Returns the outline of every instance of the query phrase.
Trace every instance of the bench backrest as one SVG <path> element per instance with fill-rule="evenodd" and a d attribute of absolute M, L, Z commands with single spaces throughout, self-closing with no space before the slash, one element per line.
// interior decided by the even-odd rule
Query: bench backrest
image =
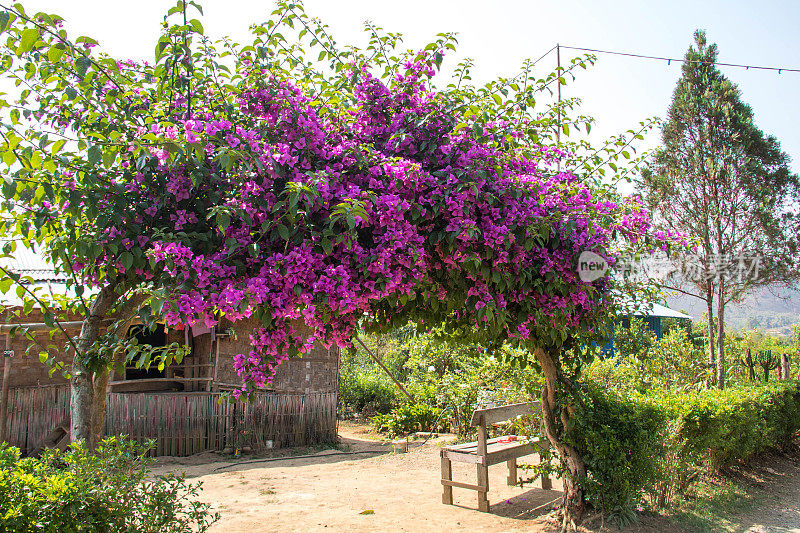
<path fill-rule="evenodd" d="M 475 410 L 472 415 L 471 424 L 473 426 L 483 425 L 484 427 L 499 422 L 505 421 L 521 415 L 528 415 L 537 412 L 540 408 L 540 401 L 531 402 L 512 404 L 497 407 Z"/>

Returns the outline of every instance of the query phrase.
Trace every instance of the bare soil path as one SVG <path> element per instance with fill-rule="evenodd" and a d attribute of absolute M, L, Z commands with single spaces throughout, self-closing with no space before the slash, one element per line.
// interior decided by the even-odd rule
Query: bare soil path
<path fill-rule="evenodd" d="M 412 445 L 407 454 L 392 454 L 390 444 L 381 441 L 365 427 L 349 423 L 340 423 L 340 436 L 344 450 L 358 454 L 342 454 L 340 450 L 306 450 L 313 457 L 295 457 L 247 463 L 248 456 L 236 461 L 211 453 L 185 458 L 163 458 L 157 471 L 182 470 L 190 477 L 203 482 L 202 500 L 212 503 L 222 518 L 211 530 L 216 533 L 299 532 L 337 531 L 352 532 L 397 531 L 432 532 L 466 531 L 475 532 L 558 532 L 551 511 L 560 499 L 561 480 L 554 479 L 553 490 L 541 490 L 539 482 L 523 488 L 506 486 L 505 464 L 490 468 L 490 513 L 477 512 L 475 491 L 454 489 L 454 506 L 442 505 L 441 500 L 439 450 L 446 438 L 431 439 L 425 446 Z M 742 478 L 759 495 L 769 484 L 769 497 L 757 498 L 760 504 L 724 520 L 676 521 L 673 517 L 643 516 L 640 523 L 624 530 L 629 532 L 728 531 L 739 533 L 800 533 L 800 461 L 782 457 L 742 474 Z M 474 483 L 475 471 L 469 465 L 454 463 L 454 479 Z M 586 531 L 620 531 L 617 527 L 590 520 Z"/>

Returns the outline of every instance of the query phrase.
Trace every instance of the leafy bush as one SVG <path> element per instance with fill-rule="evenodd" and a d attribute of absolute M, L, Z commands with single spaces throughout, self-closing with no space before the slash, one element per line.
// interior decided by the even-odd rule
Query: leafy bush
<path fill-rule="evenodd" d="M 591 388 L 583 403 L 577 406 L 574 426 L 567 442 L 580 452 L 587 468 L 587 477 L 583 483 L 586 497 L 594 506 L 622 523 L 630 521 L 634 516 L 634 510 L 648 486 L 658 477 L 658 467 L 655 458 L 664 453 L 664 444 L 660 437 L 664 426 L 663 413 L 655 406 L 635 397 L 605 392 L 598 388 Z"/>
<path fill-rule="evenodd" d="M 19 449 L 0 444 L 0 531 L 65 533 L 74 532 L 95 532 L 180 533 L 194 531 L 206 531 L 219 515 L 209 513 L 209 505 L 195 501 L 201 484 L 188 484 L 181 475 L 152 476 L 148 469 L 151 459 L 143 457 L 148 448 L 118 437 L 102 440 L 95 453 L 89 452 L 83 442 L 71 445 L 66 451 L 47 450 L 41 458 L 20 458 Z"/>
<path fill-rule="evenodd" d="M 707 463 L 714 471 L 745 461 L 755 454 L 771 449 L 788 447 L 800 426 L 800 386 L 795 381 L 785 381 L 742 387 L 732 387 L 724 390 L 712 389 L 705 391 L 680 395 L 664 393 L 655 395 L 654 399 L 669 418 L 678 421 L 678 442 L 683 456 L 698 464 Z"/>
<path fill-rule="evenodd" d="M 631 317 L 626 324 L 620 324 L 615 328 L 613 343 L 617 352 L 624 356 L 635 356 L 646 353 L 649 348 L 654 344 L 656 340 L 655 335 L 641 318 Z"/>
<path fill-rule="evenodd" d="M 382 415 L 376 415 L 372 420 L 373 425 L 377 431 L 387 433 L 391 436 L 406 435 L 418 431 L 432 431 L 438 427 L 442 427 L 440 423 L 436 428 L 434 426 L 441 413 L 441 409 L 424 404 L 405 404 L 397 408 L 393 409 L 390 413 Z"/>
<path fill-rule="evenodd" d="M 688 391 L 706 389 L 711 377 L 711 370 L 706 361 L 706 356 L 703 350 L 695 347 L 684 328 L 673 328 L 669 333 L 651 344 L 647 350 L 633 355 L 595 359 L 583 374 L 590 381 L 623 390 L 644 392 L 651 389 L 684 390 Z"/>
<path fill-rule="evenodd" d="M 643 393 L 592 386 L 583 403 L 576 405 L 576 414 L 568 442 L 583 455 L 587 470 L 584 488 L 587 499 L 597 508 L 623 522 L 633 518 L 633 509 L 647 497 L 655 507 L 668 507 L 676 494 L 685 494 L 689 486 L 702 472 L 713 473 L 731 465 L 747 461 L 755 454 L 771 449 L 780 449 L 790 446 L 800 427 L 800 385 L 796 382 L 775 382 L 753 386 L 690 392 L 657 390 Z"/>
<path fill-rule="evenodd" d="M 399 402 L 397 387 L 381 368 L 369 365 L 349 365 L 341 369 L 339 396 L 339 412 L 344 416 L 360 413 L 366 410 L 378 413 L 387 413 Z"/>

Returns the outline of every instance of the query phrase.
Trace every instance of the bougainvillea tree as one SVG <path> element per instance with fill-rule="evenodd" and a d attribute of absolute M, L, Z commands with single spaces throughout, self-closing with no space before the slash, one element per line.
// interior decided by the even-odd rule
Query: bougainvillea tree
<path fill-rule="evenodd" d="M 72 437 L 87 438 L 92 405 L 102 404 L 104 395 L 92 395 L 92 384 L 114 361 L 100 328 L 102 319 L 134 301 L 140 314 L 162 318 L 170 326 L 257 318 L 250 351 L 235 358 L 243 383 L 236 397 L 269 384 L 281 360 L 308 352 L 315 342 L 346 346 L 360 328 L 380 332 L 410 322 L 438 327 L 494 350 L 508 343 L 528 349 L 516 352 L 543 370 L 547 381 L 541 398 L 546 431 L 566 466 L 566 509 L 570 520 L 579 519 L 584 505 L 579 482 L 586 472 L 580 457 L 561 438 L 569 430 L 571 377 L 589 351 L 580 348 L 602 339 L 605 324 L 614 311 L 612 279 L 581 282 L 576 269 L 578 254 L 589 249 L 612 262 L 620 245 L 646 251 L 667 244 L 668 235 L 651 235 L 648 216 L 636 201 L 622 198 L 588 174 L 614 163 L 628 143 L 621 137 L 582 158 L 546 143 L 570 121 L 553 122 L 553 109 L 534 114 L 534 97 L 592 59 L 586 58 L 539 80 L 528 62 L 519 76 L 475 88 L 469 85 L 469 63 L 458 65 L 453 82 L 440 88 L 433 83 L 444 55 L 455 50 L 453 35 L 443 35 L 421 52 L 396 52 L 401 38 L 367 24 L 368 47 L 339 49 L 324 27 L 295 4 L 283 4 L 264 25 L 253 26 L 254 42 L 246 46 L 205 38 L 200 21 L 186 16 L 193 3 L 177 3 L 157 45 L 155 64 L 118 61 L 96 51 L 92 38 L 68 39 L 59 17 L 44 14 L 26 15 L 19 4 L 2 12 L 4 77 L 17 81 L 17 101 L 4 103 L 8 119 L 1 128 L 6 197 L 10 199 L 3 229 L 28 246 L 40 246 L 77 286 L 91 286 L 97 294 L 73 306 L 86 320 L 74 347 Z M 575 102 L 563 102 L 562 117 Z"/>

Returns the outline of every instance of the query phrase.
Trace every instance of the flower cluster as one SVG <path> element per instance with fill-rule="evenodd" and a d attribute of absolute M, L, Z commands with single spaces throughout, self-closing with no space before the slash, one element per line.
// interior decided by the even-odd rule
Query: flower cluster
<path fill-rule="evenodd" d="M 309 351 L 315 342 L 346 346 L 359 324 L 386 328 L 411 320 L 445 325 L 481 342 L 556 346 L 579 334 L 596 334 L 609 298 L 610 278 L 584 283 L 577 277 L 576 256 L 588 249 L 610 259 L 615 240 L 623 236 L 633 243 L 651 239 L 648 214 L 634 201 L 614 202 L 568 171 L 558 171 L 559 150 L 542 147 L 535 158 L 521 157 L 467 128 L 456 128 L 445 93 L 433 91 L 428 82 L 433 73 L 430 59 L 423 55 L 387 84 L 364 68 L 352 67 L 352 107 L 321 115 L 319 103 L 290 82 L 264 73 L 241 90 L 234 113 L 210 99 L 179 126 L 153 124 L 139 132 L 151 141 L 149 164 L 138 164 L 120 195 L 104 201 L 126 221 L 99 229 L 99 240 L 107 245 L 122 238 L 144 244 L 148 275 L 170 289 L 164 311 L 168 324 L 203 322 L 213 326 L 223 317 L 232 321 L 256 316 L 264 326 L 252 334 L 252 351 L 236 357 L 236 367 L 245 381 L 242 391 L 269 384 L 278 364 L 288 356 Z M 153 146 L 152 139 L 181 144 L 202 159 L 185 160 Z M 97 261 L 119 261 L 112 249 Z"/>

